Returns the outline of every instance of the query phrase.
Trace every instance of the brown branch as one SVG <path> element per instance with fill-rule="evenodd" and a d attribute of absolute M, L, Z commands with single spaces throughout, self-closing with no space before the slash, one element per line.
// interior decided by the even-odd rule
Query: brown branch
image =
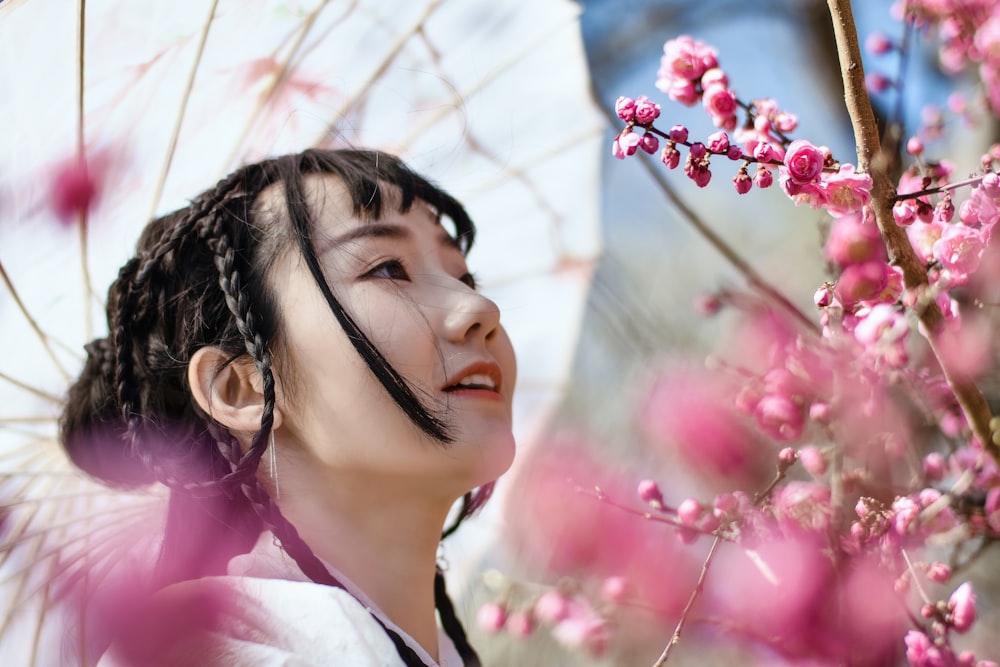
<path fill-rule="evenodd" d="M 934 300 L 928 296 L 929 283 L 926 270 L 911 246 L 906 232 L 896 224 L 892 214 L 892 206 L 896 194 L 887 170 L 889 158 L 882 153 L 876 120 L 867 91 L 856 29 L 849 0 L 827 0 L 833 23 L 845 92 L 845 102 L 853 125 L 858 155 L 858 171 L 870 173 L 873 181 L 871 205 L 891 263 L 902 268 L 905 289 L 921 297 L 915 309 L 927 338 L 947 381 L 975 435 L 989 454 L 1000 464 L 1000 446 L 993 442 L 990 424 L 992 416 L 988 403 L 972 378 L 943 363 L 939 346 L 944 320 L 941 311 Z"/>

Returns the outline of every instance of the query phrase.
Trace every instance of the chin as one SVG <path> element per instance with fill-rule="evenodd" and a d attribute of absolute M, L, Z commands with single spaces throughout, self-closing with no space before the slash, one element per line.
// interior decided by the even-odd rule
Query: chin
<path fill-rule="evenodd" d="M 495 481 L 509 470 L 514 460 L 516 445 L 513 434 L 508 431 L 502 438 L 496 434 L 487 440 L 481 440 L 478 447 L 474 446 L 475 450 L 478 455 L 475 468 L 473 472 L 472 489 Z"/>

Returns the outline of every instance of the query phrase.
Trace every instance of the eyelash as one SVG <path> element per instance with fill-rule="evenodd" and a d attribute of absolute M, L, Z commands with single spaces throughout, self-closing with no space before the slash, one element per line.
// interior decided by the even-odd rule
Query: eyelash
<path fill-rule="evenodd" d="M 384 278 L 394 280 L 401 280 L 409 282 L 411 279 L 403 263 L 397 259 L 391 259 L 377 265 L 365 273 L 363 277 L 378 278 Z M 477 290 L 477 282 L 475 277 L 470 271 L 457 278 L 462 282 L 473 290 Z M 390 271 L 382 275 L 378 275 L 382 272 L 387 270 Z M 394 276 L 392 272 L 396 272 Z"/>

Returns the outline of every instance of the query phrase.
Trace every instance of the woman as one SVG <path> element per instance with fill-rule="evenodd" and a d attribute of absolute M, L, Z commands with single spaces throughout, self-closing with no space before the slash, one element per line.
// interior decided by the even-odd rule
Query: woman
<path fill-rule="evenodd" d="M 494 481 L 512 461 L 511 400 L 515 379 L 514 355 L 494 304 L 477 292 L 464 258 L 475 236 L 473 224 L 460 204 L 383 152 L 312 150 L 243 167 L 182 210 L 151 222 L 109 292 L 109 337 L 90 344 L 87 366 L 71 391 L 62 423 L 62 441 L 77 466 L 111 485 L 160 482 L 170 487 L 170 507 L 156 574 L 155 596 L 111 630 L 115 644 L 100 664 L 219 664 L 478 665 L 446 595 L 435 557 L 450 508 L 461 497 L 462 511 L 445 536 L 487 499 Z"/>

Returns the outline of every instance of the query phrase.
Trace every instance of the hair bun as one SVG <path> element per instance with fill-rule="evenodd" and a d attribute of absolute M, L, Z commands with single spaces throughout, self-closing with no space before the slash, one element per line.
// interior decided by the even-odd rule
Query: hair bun
<path fill-rule="evenodd" d="M 125 440 L 126 425 L 122 417 L 115 389 L 115 364 L 112 343 L 108 338 L 99 338 L 86 345 L 87 356 L 83 370 L 74 384 L 70 387 L 63 413 L 60 420 L 60 441 L 73 463 L 87 473 L 107 484 L 128 487 L 143 485 L 153 481 L 152 475 Z"/>

